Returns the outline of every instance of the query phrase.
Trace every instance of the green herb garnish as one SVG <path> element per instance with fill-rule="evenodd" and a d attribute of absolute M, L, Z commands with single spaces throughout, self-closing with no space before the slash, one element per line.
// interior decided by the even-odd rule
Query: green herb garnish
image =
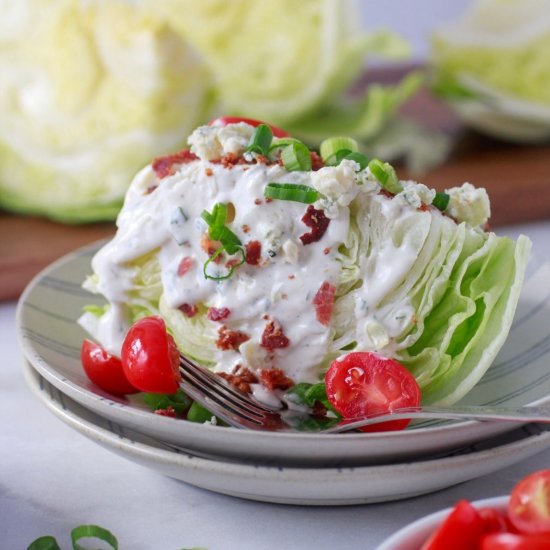
<path fill-rule="evenodd" d="M 311 187 L 304 185 L 288 183 L 268 183 L 264 189 L 264 196 L 267 198 L 282 200 L 293 201 L 308 204 L 314 203 L 317 199 L 319 195 L 318 191 Z"/>
<path fill-rule="evenodd" d="M 273 133 L 271 129 L 268 125 L 264 124 L 260 124 L 256 129 L 252 137 L 250 144 L 246 150 L 246 152 L 253 152 L 267 157 L 269 153 L 271 143 L 273 139 Z"/>
<path fill-rule="evenodd" d="M 446 193 L 442 192 L 436 192 L 436 194 L 432 202 L 432 205 L 436 207 L 441 211 L 445 211 L 450 201 L 450 195 Z"/>
<path fill-rule="evenodd" d="M 393 167 L 388 163 L 384 163 L 378 159 L 374 159 L 369 162 L 368 167 L 372 174 L 383 188 L 394 194 L 400 193 L 403 189 L 401 184 Z"/>

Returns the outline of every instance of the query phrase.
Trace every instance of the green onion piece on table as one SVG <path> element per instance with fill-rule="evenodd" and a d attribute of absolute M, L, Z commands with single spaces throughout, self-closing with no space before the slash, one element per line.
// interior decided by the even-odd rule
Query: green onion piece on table
<path fill-rule="evenodd" d="M 106 529 L 96 525 L 82 525 L 74 528 L 71 532 L 71 539 L 74 550 L 86 550 L 86 548 L 77 543 L 81 538 L 97 538 L 105 542 L 111 546 L 113 550 L 118 550 L 118 542 L 115 536 L 111 532 Z"/>
<path fill-rule="evenodd" d="M 268 183 L 264 189 L 264 197 L 279 200 L 285 200 L 309 204 L 314 203 L 317 199 L 319 194 L 318 191 L 311 187 L 304 185 L 288 183 Z"/>

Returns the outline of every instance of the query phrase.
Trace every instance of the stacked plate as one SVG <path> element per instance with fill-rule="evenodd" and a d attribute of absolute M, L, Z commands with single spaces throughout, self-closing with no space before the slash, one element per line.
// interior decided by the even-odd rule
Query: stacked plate
<path fill-rule="evenodd" d="M 101 391 L 88 380 L 80 365 L 80 346 L 85 333 L 76 322 L 84 305 L 101 302 L 81 288 L 82 280 L 91 272 L 90 261 L 98 247 L 92 246 L 77 251 L 61 259 L 36 277 L 21 298 L 17 316 L 18 334 L 26 362 L 24 368 L 27 382 L 41 401 L 63 421 L 109 450 L 164 474 L 216 492 L 262 501 L 310 505 L 356 504 L 394 500 L 430 492 L 487 474 L 526 458 L 550 446 L 550 433 L 543 426 L 532 424 L 521 426 L 504 423 L 454 422 L 420 422 L 401 432 L 332 434 L 257 432 L 177 420 L 153 414 L 145 405 L 140 395 L 119 399 Z M 508 342 L 493 366 L 463 403 L 512 406 L 550 401 L 550 286 L 550 265 L 533 262 Z"/>

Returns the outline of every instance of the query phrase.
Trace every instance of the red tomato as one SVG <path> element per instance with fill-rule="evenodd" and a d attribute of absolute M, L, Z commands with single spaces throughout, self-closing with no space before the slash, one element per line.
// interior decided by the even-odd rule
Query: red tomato
<path fill-rule="evenodd" d="M 421 550 L 478 550 L 480 541 L 484 533 L 483 521 L 475 508 L 467 500 L 461 500 L 455 506 L 449 515 L 428 540 L 421 548 Z"/>
<path fill-rule="evenodd" d="M 480 550 L 550 550 L 550 534 L 527 534 L 523 535 L 511 533 L 499 533 L 497 534 L 490 534 L 483 537 L 479 546 Z"/>
<path fill-rule="evenodd" d="M 143 318 L 138 321 L 129 329 L 122 346 L 122 365 L 127 378 L 136 387 L 145 392 L 173 394 L 178 390 L 180 377 L 179 370 L 179 353 L 172 336 L 167 333 L 164 320 L 157 316 Z"/>
<path fill-rule="evenodd" d="M 479 513 L 484 525 L 484 532 L 487 534 L 492 533 L 513 532 L 513 529 L 506 514 L 495 509 L 491 508 L 479 508 Z"/>
<path fill-rule="evenodd" d="M 81 347 L 81 361 L 85 372 L 91 381 L 103 390 L 115 395 L 124 395 L 138 392 L 139 391 L 129 382 L 124 373 L 122 366 L 121 360 L 117 357 L 109 353 L 100 346 L 85 338 Z"/>
<path fill-rule="evenodd" d="M 521 533 L 550 533 L 550 469 L 536 472 L 521 480 L 512 490 L 508 506 L 508 515 L 513 526 Z"/>
<path fill-rule="evenodd" d="M 332 362 L 326 374 L 325 379 L 328 399 L 335 409 L 345 418 L 350 418 L 391 411 L 399 407 L 418 406 L 421 400 L 421 394 L 420 389 L 415 379 L 407 369 L 397 362 L 369 352 L 352 352 L 343 357 Z M 409 419 L 385 422 L 362 428 L 363 431 L 376 431 L 397 430 L 405 428 L 409 423 Z"/>
<path fill-rule="evenodd" d="M 243 122 L 252 126 L 255 127 L 259 126 L 261 124 L 265 124 L 270 127 L 272 131 L 274 136 L 280 138 L 289 137 L 290 134 L 284 130 L 270 124 L 258 120 L 242 117 L 238 117 L 225 116 L 214 119 L 207 125 L 214 126 L 224 126 L 229 124 L 233 124 Z"/>

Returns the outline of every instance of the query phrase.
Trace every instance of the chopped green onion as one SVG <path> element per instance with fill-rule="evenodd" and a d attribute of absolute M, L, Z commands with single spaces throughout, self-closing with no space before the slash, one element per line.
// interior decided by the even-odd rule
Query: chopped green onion
<path fill-rule="evenodd" d="M 324 140 L 320 145 L 320 154 L 325 162 L 335 155 L 341 150 L 346 150 L 349 152 L 356 152 L 359 150 L 357 142 L 353 139 L 348 137 L 332 137 Z"/>
<path fill-rule="evenodd" d="M 221 246 L 209 258 L 205 263 L 203 267 L 203 273 L 205 278 L 217 281 L 228 279 L 232 276 L 236 268 L 245 263 L 246 259 L 246 255 L 242 247 L 237 248 L 234 253 L 240 252 L 241 256 L 241 260 L 236 264 L 231 266 L 228 272 L 224 275 L 210 275 L 207 270 L 210 263 L 216 259 L 219 255 L 225 251 L 229 253 L 227 248 L 225 246 Z"/>
<path fill-rule="evenodd" d="M 368 167 L 372 174 L 383 188 L 392 193 L 396 194 L 401 192 L 403 188 L 393 167 L 388 163 L 384 163 L 378 159 L 374 159 L 369 162 Z"/>
<path fill-rule="evenodd" d="M 432 205 L 436 207 L 441 211 L 445 211 L 448 206 L 450 199 L 450 195 L 446 193 L 442 192 L 437 192 L 432 202 Z"/>
<path fill-rule="evenodd" d="M 205 220 L 208 225 L 210 238 L 221 243 L 221 247 L 216 250 L 205 263 L 203 267 L 203 272 L 206 279 L 221 280 L 231 277 L 237 267 L 241 265 L 245 262 L 246 258 L 240 239 L 225 224 L 227 217 L 227 205 L 223 203 L 215 203 L 211 214 L 204 209 L 200 216 Z M 208 274 L 207 269 L 208 265 L 218 257 L 224 251 L 231 255 L 241 252 L 242 260 L 230 268 L 229 272 L 225 275 L 221 276 L 212 276 Z"/>
<path fill-rule="evenodd" d="M 281 159 L 287 171 L 310 171 L 312 167 L 311 157 L 310 152 L 306 145 L 298 141 L 284 147 L 281 152 Z"/>
<path fill-rule="evenodd" d="M 256 129 L 252 137 L 251 142 L 246 151 L 249 152 L 254 152 L 267 157 L 269 152 L 270 146 L 273 139 L 273 133 L 271 129 L 268 125 L 264 124 L 260 124 Z"/>
<path fill-rule="evenodd" d="M 82 538 L 86 538 L 90 537 L 97 538 L 109 544 L 113 550 L 118 550 L 118 542 L 115 536 L 108 530 L 96 525 L 82 525 L 74 528 L 71 532 L 71 539 L 74 550 L 87 550 L 77 542 Z"/>
<path fill-rule="evenodd" d="M 46 535 L 38 538 L 31 543 L 27 548 L 27 550 L 61 550 L 56 540 L 53 536 Z"/>
<path fill-rule="evenodd" d="M 296 143 L 302 143 L 301 141 L 295 138 L 289 137 L 285 138 L 274 138 L 272 142 L 270 147 L 270 151 L 272 151 L 276 149 L 280 149 L 288 145 L 290 145 Z"/>
<path fill-rule="evenodd" d="M 192 401 L 182 390 L 178 390 L 175 394 L 169 394 L 147 393 L 144 396 L 144 403 L 153 410 L 163 410 L 172 407 L 178 415 L 182 415 L 184 411 L 188 409 Z"/>
<path fill-rule="evenodd" d="M 214 415 L 204 407 L 197 402 L 193 402 L 190 407 L 186 418 L 187 420 L 192 422 L 201 423 L 210 422 Z"/>
<path fill-rule="evenodd" d="M 267 198 L 292 201 L 308 204 L 314 203 L 317 199 L 319 194 L 318 191 L 311 187 L 304 185 L 288 183 L 268 183 L 264 189 L 264 196 Z"/>
<path fill-rule="evenodd" d="M 359 164 L 360 168 L 361 171 L 367 168 L 368 165 L 370 161 L 368 157 L 365 155 L 361 153 L 357 152 L 350 152 L 350 153 L 346 155 L 343 158 L 354 161 L 358 164 Z"/>

